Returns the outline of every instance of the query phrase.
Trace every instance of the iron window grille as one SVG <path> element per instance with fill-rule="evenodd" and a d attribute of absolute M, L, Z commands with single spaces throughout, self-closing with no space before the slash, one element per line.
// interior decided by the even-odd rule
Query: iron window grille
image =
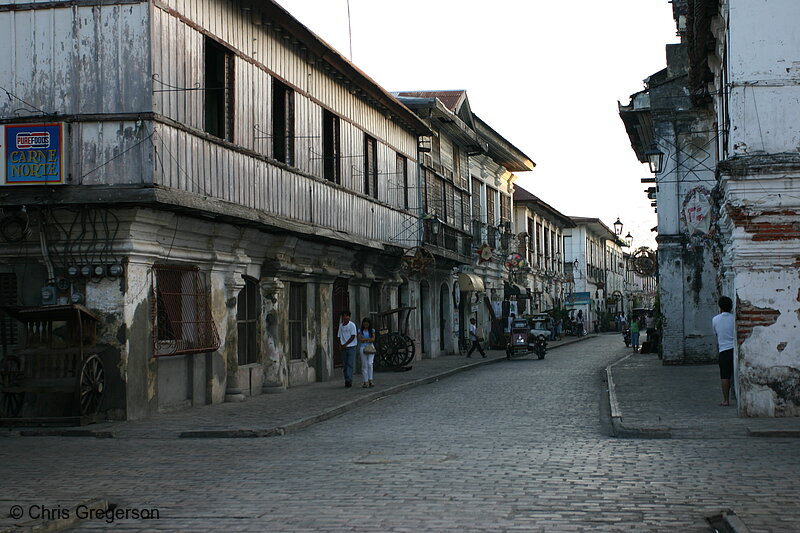
<path fill-rule="evenodd" d="M 208 302 L 209 294 L 201 280 L 199 268 L 195 266 L 161 265 L 153 265 L 153 297 L 152 322 L 154 353 L 155 357 L 209 352 L 217 350 L 221 344 Z"/>
<path fill-rule="evenodd" d="M 0 273 L 0 302 L 5 305 L 15 305 L 19 302 L 17 298 L 18 292 L 18 287 L 17 278 L 15 273 Z M 15 345 L 17 341 L 18 328 L 15 320 L 8 316 L 0 309 L 0 346 L 8 346 Z M 0 352 L 0 356 L 2 356 L 3 352 Z"/>
<path fill-rule="evenodd" d="M 237 301 L 238 365 L 245 365 L 258 363 L 258 318 L 260 314 L 260 298 L 257 280 L 245 277 L 245 287 L 240 292 Z"/>
<path fill-rule="evenodd" d="M 288 323 L 289 329 L 290 359 L 295 360 L 303 359 L 303 339 L 305 332 L 304 323 L 305 325 L 306 295 L 306 285 L 299 283 L 291 283 L 289 289 L 289 319 Z"/>

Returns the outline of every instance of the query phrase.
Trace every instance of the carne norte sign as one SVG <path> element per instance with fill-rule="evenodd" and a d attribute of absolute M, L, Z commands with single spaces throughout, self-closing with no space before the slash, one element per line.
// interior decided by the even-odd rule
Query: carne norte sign
<path fill-rule="evenodd" d="M 64 184 L 66 172 L 65 149 L 65 126 L 62 122 L 52 124 L 37 124 L 5 125 L 2 137 L 3 168 L 0 172 L 0 185 L 51 185 Z"/>

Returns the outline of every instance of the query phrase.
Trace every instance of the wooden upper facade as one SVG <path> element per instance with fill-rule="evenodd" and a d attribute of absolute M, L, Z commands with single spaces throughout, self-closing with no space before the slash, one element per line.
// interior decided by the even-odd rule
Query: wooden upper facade
<path fill-rule="evenodd" d="M 69 123 L 70 181 L 58 194 L 85 203 L 100 188 L 116 188 L 115 201 L 153 201 L 290 228 L 298 226 L 330 236 L 366 243 L 408 246 L 418 238 L 415 225 L 408 222 L 417 214 L 416 171 L 418 137 L 430 133 L 423 121 L 274 3 L 241 0 L 157 0 L 137 2 L 31 2 L 25 5 L 0 4 L 0 42 L 9 53 L 0 58 L 0 83 L 14 98 L 0 99 L 0 118 L 4 123 L 61 122 Z M 31 190 L 19 190 L 19 197 L 30 195 Z M 127 196 L 119 191 L 137 191 Z"/>

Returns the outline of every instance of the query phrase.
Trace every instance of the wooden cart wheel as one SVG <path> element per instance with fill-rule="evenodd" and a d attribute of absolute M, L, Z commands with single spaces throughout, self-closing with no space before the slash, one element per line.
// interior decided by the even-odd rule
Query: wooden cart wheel
<path fill-rule="evenodd" d="M 18 415 L 22 407 L 24 399 L 24 392 L 6 392 L 5 388 L 20 387 L 23 378 L 23 374 L 19 358 L 15 356 L 6 356 L 3 360 L 0 370 L 0 404 L 0 417 L 5 418 L 14 417 Z"/>
<path fill-rule="evenodd" d="M 82 416 L 94 415 L 99 412 L 105 388 L 106 381 L 103 364 L 100 358 L 96 355 L 91 355 L 84 363 L 81 369 L 79 386 L 80 396 L 80 410 Z"/>
<path fill-rule="evenodd" d="M 413 340 L 401 333 L 394 332 L 380 337 L 376 343 L 376 347 L 378 354 L 379 367 L 398 368 L 406 366 L 414 359 L 415 351 L 415 346 Z"/>

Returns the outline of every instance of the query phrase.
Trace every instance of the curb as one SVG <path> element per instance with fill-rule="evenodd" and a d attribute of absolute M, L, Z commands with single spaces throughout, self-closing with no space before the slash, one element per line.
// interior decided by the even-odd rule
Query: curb
<path fill-rule="evenodd" d="M 755 429 L 747 428 L 747 433 L 749 437 L 770 438 L 800 438 L 800 430 L 796 429 Z"/>
<path fill-rule="evenodd" d="M 610 411 L 611 437 L 634 439 L 668 439 L 672 437 L 669 428 L 659 427 L 650 428 L 640 427 L 628 427 L 622 423 L 622 411 L 617 398 L 615 384 L 612 370 L 614 366 L 623 362 L 632 356 L 632 352 L 606 367 L 605 370 L 607 380 L 609 407 Z"/>
<path fill-rule="evenodd" d="M 398 385 L 354 399 L 325 410 L 318 414 L 302 418 L 286 424 L 270 428 L 251 430 L 233 430 L 189 431 L 179 434 L 179 438 L 256 438 L 278 436 L 294 433 L 315 424 L 341 415 L 356 408 L 373 402 L 388 396 L 396 394 L 424 385 L 429 384 L 462 372 L 490 364 L 498 363 L 507 360 L 503 357 L 497 357 L 459 367 L 437 374 Z"/>
<path fill-rule="evenodd" d="M 74 527 L 80 523 L 85 521 L 89 518 L 80 516 L 83 512 L 100 511 L 108 511 L 109 507 L 109 501 L 102 499 L 96 500 L 88 500 L 78 505 L 69 511 L 67 517 L 59 519 L 40 521 L 34 521 L 23 523 L 19 525 L 0 529 L 0 533 L 56 533 Z M 77 511 L 81 509 L 81 514 Z"/>
<path fill-rule="evenodd" d="M 230 430 L 188 431 L 180 434 L 178 438 L 257 438 L 287 435 L 301 430 L 315 424 L 341 415 L 356 408 L 373 402 L 388 396 L 396 394 L 424 385 L 436 382 L 447 377 L 483 366 L 508 361 L 502 356 L 461 366 L 441 373 L 394 386 L 344 403 L 326 410 L 318 414 L 302 418 L 280 426 L 269 428 L 253 430 L 234 429 Z M 556 349 L 571 344 L 594 338 L 596 335 L 588 335 L 571 339 L 551 348 Z"/>

